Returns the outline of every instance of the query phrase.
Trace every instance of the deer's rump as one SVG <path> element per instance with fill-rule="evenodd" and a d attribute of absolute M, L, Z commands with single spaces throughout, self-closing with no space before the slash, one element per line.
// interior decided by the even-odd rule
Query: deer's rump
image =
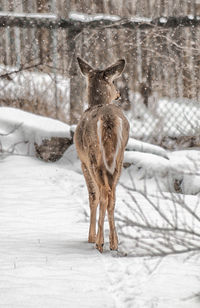
<path fill-rule="evenodd" d="M 90 161 L 91 164 L 95 164 L 100 166 L 103 163 L 107 171 L 111 174 L 113 174 L 115 170 L 118 155 L 122 152 L 119 150 L 124 149 L 128 139 L 124 137 L 129 129 L 129 124 L 122 111 L 117 106 L 111 105 L 107 105 L 100 108 L 94 108 L 86 111 L 78 125 L 75 138 L 76 146 L 78 142 L 77 151 L 78 149 L 79 157 Z"/>
<path fill-rule="evenodd" d="M 122 122 L 121 118 L 117 116 L 115 118 L 111 118 L 108 114 L 99 118 L 97 122 L 97 131 L 101 154 L 102 152 L 102 158 L 104 165 L 109 173 L 113 174 L 116 166 L 116 160 L 119 152 L 122 146 Z"/>

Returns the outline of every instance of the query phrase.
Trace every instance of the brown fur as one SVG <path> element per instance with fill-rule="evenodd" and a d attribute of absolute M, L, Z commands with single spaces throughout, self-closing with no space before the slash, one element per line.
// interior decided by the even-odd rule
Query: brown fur
<path fill-rule="evenodd" d="M 111 165 L 113 162 L 114 154 L 116 150 L 117 144 L 117 133 L 115 130 L 116 125 L 115 120 L 117 119 L 112 119 L 112 118 L 109 113 L 103 117 L 101 118 L 103 124 L 101 128 L 102 130 L 102 136 L 103 146 L 105 150 L 105 154 L 107 161 L 108 166 L 111 167 Z"/>
<path fill-rule="evenodd" d="M 119 61 L 114 65 L 103 71 L 93 70 L 87 63 L 80 59 L 78 59 L 82 73 L 88 77 L 88 96 L 89 108 L 85 111 L 78 124 L 76 129 L 74 138 L 78 155 L 82 163 L 82 168 L 88 189 L 91 214 L 90 219 L 89 242 L 96 242 L 97 249 L 102 253 L 104 244 L 103 227 L 105 214 L 107 209 L 110 228 L 110 249 L 118 249 L 118 243 L 114 220 L 115 192 L 116 186 L 121 172 L 124 150 L 128 140 L 129 130 L 129 124 L 120 107 L 110 102 L 114 99 L 118 98 L 119 93 L 115 88 L 113 82 L 113 78 L 117 78 L 122 72 L 124 65 L 124 60 Z M 98 226 L 98 232 L 96 237 L 96 208 L 100 202 L 100 210 Z M 113 173 L 107 169 L 113 164 Z M 119 133 L 121 130 L 121 138 L 119 142 Z M 106 160 L 108 168 L 104 165 Z M 115 158 L 116 163 L 112 164 Z M 104 150 L 105 157 L 102 155 Z M 116 151 L 118 145 L 118 152 Z M 120 121 L 122 124 L 120 127 Z"/>

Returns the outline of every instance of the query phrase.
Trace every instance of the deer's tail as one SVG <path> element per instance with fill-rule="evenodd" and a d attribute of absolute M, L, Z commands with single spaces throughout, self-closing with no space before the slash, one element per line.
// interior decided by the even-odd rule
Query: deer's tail
<path fill-rule="evenodd" d="M 110 174 L 113 174 L 115 170 L 116 166 L 116 161 L 117 157 L 122 145 L 122 120 L 121 118 L 117 116 L 113 118 L 112 119 L 109 115 L 105 116 L 105 115 L 97 121 L 97 132 L 99 140 L 100 148 L 102 155 L 103 162 L 107 170 Z"/>

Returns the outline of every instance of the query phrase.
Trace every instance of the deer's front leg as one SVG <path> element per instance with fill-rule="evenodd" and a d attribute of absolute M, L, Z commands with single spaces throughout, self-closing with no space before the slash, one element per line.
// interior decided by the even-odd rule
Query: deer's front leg
<path fill-rule="evenodd" d="M 114 215 L 115 201 L 115 190 L 114 188 L 109 196 L 108 208 L 107 213 L 108 211 L 108 217 L 110 230 L 110 234 L 109 238 L 110 242 L 110 249 L 113 250 L 117 250 L 118 248 L 118 239 L 116 230 L 115 225 Z"/>

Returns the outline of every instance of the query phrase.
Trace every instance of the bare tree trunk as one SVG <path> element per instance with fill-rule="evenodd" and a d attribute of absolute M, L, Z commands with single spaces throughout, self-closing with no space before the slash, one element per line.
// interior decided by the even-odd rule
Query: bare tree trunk
<path fill-rule="evenodd" d="M 50 51 L 49 44 L 49 33 L 48 29 L 45 29 L 43 28 L 38 30 L 38 40 L 39 48 L 40 52 L 39 53 L 40 59 L 42 63 L 45 63 L 49 57 L 49 49 Z M 37 7 L 38 13 L 44 13 L 48 12 L 48 0 L 37 0 Z"/>
<path fill-rule="evenodd" d="M 79 89 L 80 78 L 80 74 L 78 71 L 76 56 L 76 36 L 80 33 L 75 30 L 69 29 L 68 32 L 68 58 L 70 62 L 70 67 L 69 71 L 70 77 L 70 124 L 76 124 L 78 121 L 82 112 L 83 108 L 82 93 L 81 94 Z"/>
<path fill-rule="evenodd" d="M 20 29 L 17 27 L 15 27 L 14 30 L 15 36 L 14 41 L 15 39 L 15 45 L 16 61 L 16 66 L 19 67 L 20 67 L 21 61 L 21 53 L 20 36 Z M 16 0 L 14 2 L 14 11 L 18 12 L 22 12 L 23 10 L 22 3 L 19 4 Z"/>
<path fill-rule="evenodd" d="M 11 36 L 10 30 L 7 26 L 5 29 L 5 52 L 6 50 L 5 59 L 5 65 L 11 65 L 11 57 L 10 40 L 10 34 Z M 8 12 L 9 10 L 9 4 L 10 4 L 8 0 L 3 0 L 3 10 Z"/>

